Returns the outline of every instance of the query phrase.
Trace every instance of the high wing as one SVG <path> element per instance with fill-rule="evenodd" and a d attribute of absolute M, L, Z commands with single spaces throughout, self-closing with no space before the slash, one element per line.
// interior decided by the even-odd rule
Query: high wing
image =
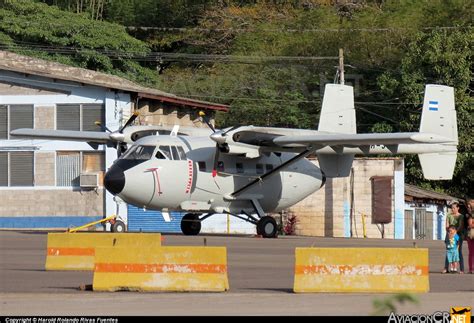
<path fill-rule="evenodd" d="M 11 135 L 20 138 L 56 140 L 73 141 L 81 141 L 99 144 L 111 144 L 119 142 L 128 143 L 126 144 L 132 143 L 140 138 L 150 135 L 162 134 L 166 135 L 173 132 L 173 126 L 129 126 L 123 129 L 122 132 L 115 131 L 110 133 L 103 132 L 62 130 L 32 129 L 25 128 L 17 129 L 10 132 Z M 205 128 L 187 127 L 180 127 L 178 134 L 182 136 L 194 135 L 203 136 L 209 135 L 209 130 Z"/>
<path fill-rule="evenodd" d="M 401 153 L 418 154 L 425 178 L 430 179 L 450 179 L 453 175 L 457 154 L 458 134 L 453 87 L 438 85 L 427 85 L 426 87 L 420 126 L 420 132 L 382 133 L 371 133 L 357 134 L 355 124 L 355 111 L 352 87 L 335 84 L 326 85 L 318 130 L 289 129 L 246 126 L 224 129 L 211 135 L 211 139 L 217 143 L 221 151 L 232 154 L 238 154 L 252 159 L 267 151 L 282 151 L 300 153 L 306 151 L 312 151 L 316 153 L 321 167 L 328 177 L 348 176 L 350 171 L 355 154 L 380 154 Z"/>
<path fill-rule="evenodd" d="M 55 130 L 35 129 L 31 129 L 23 128 L 11 131 L 10 134 L 17 137 L 26 137 L 34 139 L 48 139 L 53 140 L 76 141 L 81 141 L 97 143 L 101 144 L 105 144 L 111 141 L 109 133 L 102 132 L 84 131 Z"/>
<path fill-rule="evenodd" d="M 447 138 L 436 134 L 412 132 L 404 133 L 384 133 L 362 134 L 342 134 L 317 133 L 310 135 L 305 134 L 299 135 L 285 135 L 260 132 L 258 128 L 252 131 L 243 131 L 243 133 L 237 132 L 233 135 L 234 141 L 249 144 L 257 144 L 265 147 L 283 147 L 287 148 L 317 146 L 321 147 L 337 145 L 337 146 L 354 147 L 372 145 L 392 145 L 397 144 L 430 143 L 449 143 L 453 142 L 453 138 Z M 292 128 L 291 133 L 295 132 Z"/>

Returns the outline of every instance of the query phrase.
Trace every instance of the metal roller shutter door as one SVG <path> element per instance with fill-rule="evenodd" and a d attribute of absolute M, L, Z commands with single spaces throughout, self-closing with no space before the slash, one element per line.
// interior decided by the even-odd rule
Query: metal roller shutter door
<path fill-rule="evenodd" d="M 169 212 L 171 220 L 171 222 L 165 222 L 161 211 L 155 211 L 149 210 L 143 211 L 143 209 L 134 206 L 128 205 L 128 221 L 127 225 L 130 232 L 152 232 L 181 233 L 181 229 L 180 226 L 181 220 L 185 213 L 183 212 Z"/>

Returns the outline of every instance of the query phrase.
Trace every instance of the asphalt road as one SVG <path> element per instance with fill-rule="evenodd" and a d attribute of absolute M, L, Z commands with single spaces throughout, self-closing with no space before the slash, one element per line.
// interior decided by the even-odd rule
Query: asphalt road
<path fill-rule="evenodd" d="M 165 235 L 164 245 L 202 245 L 227 247 L 230 291 L 223 293 L 147 293 L 128 292 L 102 293 L 78 290 L 80 285 L 92 283 L 93 272 L 44 271 L 47 233 L 41 232 L 26 232 L 0 231 L 0 315 L 193 315 L 369 315 L 375 311 L 373 301 L 388 298 L 390 294 L 293 294 L 294 247 L 413 247 L 415 242 L 419 248 L 429 248 L 430 270 L 430 293 L 415 295 L 420 303 L 396 304 L 398 313 L 432 314 L 437 311 L 449 311 L 451 306 L 474 306 L 474 275 L 439 274 L 444 262 L 444 243 L 440 241 L 410 241 L 371 239 L 321 238 L 305 237 L 280 237 L 276 239 L 264 239 L 248 236 L 224 236 L 210 235 L 191 237 L 176 235 Z M 464 255 L 467 260 L 467 246 L 464 246 Z"/>

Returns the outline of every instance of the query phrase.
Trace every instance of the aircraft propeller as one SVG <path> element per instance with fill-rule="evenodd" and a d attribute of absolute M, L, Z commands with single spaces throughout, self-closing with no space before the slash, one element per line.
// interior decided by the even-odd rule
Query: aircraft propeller
<path fill-rule="evenodd" d="M 219 155 L 220 151 L 225 151 L 226 147 L 226 139 L 227 133 L 241 126 L 234 126 L 225 131 L 222 130 L 216 131 L 213 125 L 211 124 L 203 111 L 200 111 L 199 114 L 203 120 L 213 132 L 210 136 L 211 139 L 216 142 L 216 150 L 214 156 L 213 166 L 212 171 L 212 177 L 217 177 L 217 170 L 219 159 Z"/>
<path fill-rule="evenodd" d="M 214 136 L 219 136 L 221 132 L 222 131 L 216 132 L 216 131 L 213 125 L 211 124 L 203 111 L 200 111 L 199 114 L 203 120 L 212 131 L 214 133 L 209 137 L 215 141 L 216 141 L 216 149 L 214 155 L 214 159 L 212 171 L 212 177 L 216 177 L 217 175 L 217 169 L 219 157 L 220 148 L 219 143 L 220 142 L 214 139 Z"/>
<path fill-rule="evenodd" d="M 123 133 L 124 129 L 132 124 L 137 117 L 138 117 L 139 113 L 137 111 L 132 114 L 132 115 L 126 122 L 124 125 L 117 130 L 116 131 L 112 131 L 100 122 L 101 121 L 96 121 L 95 124 L 99 126 L 104 130 L 109 132 L 109 136 L 112 141 L 115 142 L 115 147 L 117 150 L 117 157 L 120 157 L 122 153 L 126 152 L 126 143 L 124 143 L 125 139 L 125 137 Z"/>

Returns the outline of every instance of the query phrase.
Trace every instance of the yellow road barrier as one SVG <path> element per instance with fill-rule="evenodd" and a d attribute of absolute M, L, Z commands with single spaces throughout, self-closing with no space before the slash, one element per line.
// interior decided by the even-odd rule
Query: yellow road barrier
<path fill-rule="evenodd" d="M 48 233 L 47 246 L 47 252 L 45 270 L 94 270 L 94 261 L 95 251 L 97 247 L 112 247 L 116 248 L 127 247 L 142 247 L 144 248 L 161 246 L 161 234 L 157 233 L 99 233 Z"/>
<path fill-rule="evenodd" d="M 309 292 L 385 292 L 389 293 L 398 292 L 429 292 L 429 278 L 428 249 L 410 248 L 296 248 L 294 291 L 298 293 Z"/>
<path fill-rule="evenodd" d="M 121 290 L 138 291 L 204 291 L 221 292 L 229 289 L 227 273 L 227 256 L 225 247 L 181 247 L 141 248 L 97 248 L 93 284 L 93 291 L 117 291 Z"/>

